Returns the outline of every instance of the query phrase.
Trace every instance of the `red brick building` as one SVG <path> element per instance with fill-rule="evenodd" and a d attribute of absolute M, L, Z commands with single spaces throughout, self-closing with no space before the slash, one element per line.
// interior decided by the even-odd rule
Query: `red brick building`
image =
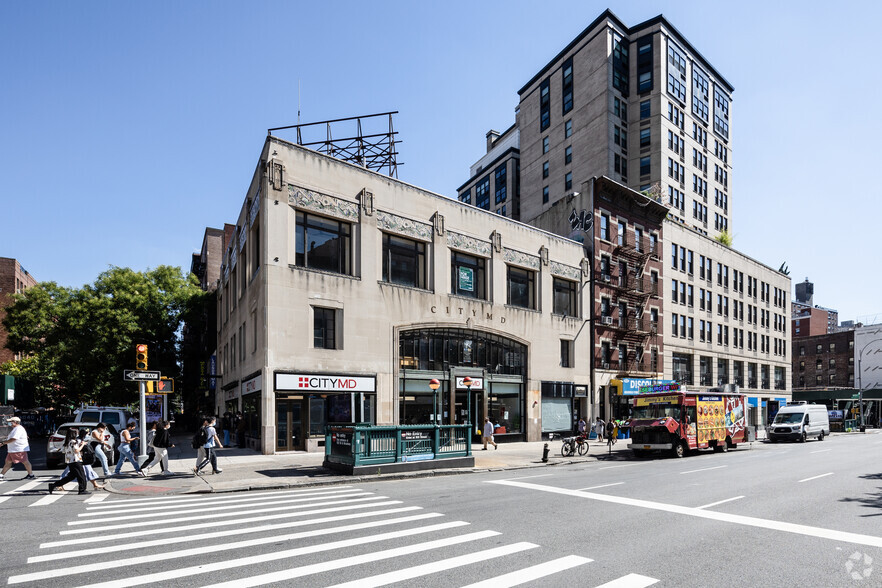
<path fill-rule="evenodd" d="M 0 365 L 17 358 L 13 352 L 6 348 L 7 333 L 1 322 L 6 316 L 6 307 L 12 304 L 12 295 L 21 292 L 37 284 L 37 280 L 23 268 L 16 259 L 0 257 Z"/>

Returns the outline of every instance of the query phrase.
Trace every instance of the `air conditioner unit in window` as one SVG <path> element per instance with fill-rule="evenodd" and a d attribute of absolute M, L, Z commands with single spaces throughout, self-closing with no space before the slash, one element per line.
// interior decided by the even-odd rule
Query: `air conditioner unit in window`
<path fill-rule="evenodd" d="M 612 277 L 608 274 L 602 274 L 601 279 L 605 282 L 610 282 L 611 278 Z"/>
<path fill-rule="evenodd" d="M 613 317 L 609 316 L 606 316 L 602 317 L 602 323 L 606 325 L 612 325 L 613 323 Z"/>
<path fill-rule="evenodd" d="M 604 369 L 610 369 L 610 365 L 609 362 L 602 362 L 601 364 L 601 368 Z"/>

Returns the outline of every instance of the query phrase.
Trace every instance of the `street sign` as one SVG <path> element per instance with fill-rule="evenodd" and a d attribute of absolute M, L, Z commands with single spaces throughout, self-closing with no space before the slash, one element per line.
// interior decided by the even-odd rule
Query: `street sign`
<path fill-rule="evenodd" d="M 124 381 L 160 381 L 161 377 L 161 372 L 157 371 L 129 370 L 124 370 Z"/>

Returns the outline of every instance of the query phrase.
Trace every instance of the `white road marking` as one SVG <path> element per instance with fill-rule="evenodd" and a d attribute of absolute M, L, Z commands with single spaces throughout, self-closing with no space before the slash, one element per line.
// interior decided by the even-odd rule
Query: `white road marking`
<path fill-rule="evenodd" d="M 238 514 L 268 512 L 284 510 L 291 510 L 311 508 L 336 504 L 348 504 L 382 500 L 388 498 L 384 496 L 370 496 L 363 498 L 342 499 L 318 503 L 288 505 L 284 502 L 270 502 L 259 504 L 260 508 L 243 511 L 244 506 L 238 505 L 231 507 L 214 507 L 209 509 L 195 508 L 169 513 L 162 513 L 162 520 L 156 520 L 158 515 L 151 513 L 111 517 L 104 519 L 76 520 L 68 522 L 69 526 L 91 525 L 92 530 L 98 530 L 93 525 L 106 522 L 129 521 L 140 519 L 155 519 L 151 521 L 138 521 L 137 525 L 167 523 L 169 516 L 177 521 L 199 519 L 205 518 L 206 512 L 214 513 L 220 510 L 227 510 L 231 508 L 239 509 Z M 199 513 L 191 517 L 180 517 L 176 515 L 186 513 Z M 262 508 L 266 505 L 275 505 L 280 503 L 282 506 Z M 126 523 L 123 527 L 130 527 L 132 523 Z"/>
<path fill-rule="evenodd" d="M 372 588 L 406 580 L 416 578 L 462 566 L 484 561 L 503 556 L 524 551 L 538 547 L 538 545 L 524 542 L 507 545 L 415 566 L 336 585 L 332 588 Z M 495 578 L 493 586 L 500 587 L 507 585 Z"/>
<path fill-rule="evenodd" d="M 44 506 L 56 502 L 68 493 L 64 491 L 60 490 L 56 490 L 53 495 L 48 495 L 41 497 L 39 500 L 27 506 L 31 507 L 40 506 Z"/>
<path fill-rule="evenodd" d="M 882 537 L 861 534 L 765 519 L 696 508 L 603 494 L 591 493 L 509 480 L 486 481 L 486 483 L 510 486 L 523 488 L 623 505 L 661 511 L 753 527 L 851 543 L 873 547 L 882 547 Z"/>
<path fill-rule="evenodd" d="M 575 555 L 571 555 L 554 560 L 512 572 L 470 585 L 462 588 L 500 588 L 519 585 L 542 578 L 546 576 L 592 562 L 594 560 Z"/>
<path fill-rule="evenodd" d="M 138 516 L 150 518 L 156 514 L 167 515 L 162 511 L 174 511 L 168 515 L 179 513 L 203 512 L 208 509 L 212 511 L 221 510 L 232 510 L 246 508 L 253 506 L 264 506 L 310 502 L 342 498 L 352 498 L 362 496 L 370 496 L 374 493 L 355 490 L 345 494 L 323 497 L 279 497 L 268 500 L 261 497 L 256 497 L 228 500 L 221 505 L 200 503 L 190 503 L 181 505 L 143 506 L 132 508 L 121 508 L 117 505 L 102 505 L 93 509 L 88 512 L 79 514 L 78 517 L 92 517 L 93 522 L 98 517 L 107 517 L 100 520 L 122 520 L 111 518 L 111 515 L 129 514 L 134 517 L 136 513 L 149 513 Z M 96 510 L 109 507 L 115 510 Z M 207 498 L 205 502 L 213 502 Z"/>
<path fill-rule="evenodd" d="M 419 528 L 387 534 L 301 547 L 282 551 L 272 551 L 259 555 L 205 564 L 139 576 L 131 576 L 102 583 L 85 585 L 80 588 L 95 588 L 124 587 L 162 582 L 167 580 L 192 576 L 203 576 L 209 573 L 265 563 L 271 561 L 283 560 L 307 554 L 323 552 L 395 538 L 415 535 L 426 532 L 429 528 Z M 232 580 L 217 586 L 229 586 L 233 588 L 241 588 L 275 582 L 391 558 L 475 541 L 479 539 L 500 535 L 499 532 L 487 530 L 423 543 L 412 544 L 402 547 L 382 550 L 362 555 L 327 561 L 273 573 Z M 9 577 L 9 583 L 18 582 L 20 577 Z"/>
<path fill-rule="evenodd" d="M 233 537 L 247 533 L 262 533 L 322 523 L 329 523 L 397 514 L 423 509 L 419 506 L 406 506 L 399 508 L 390 508 L 383 510 L 375 510 L 296 521 L 259 526 L 254 526 L 253 522 L 270 520 L 277 521 L 280 517 L 274 516 L 236 519 L 237 528 L 224 531 L 216 531 L 211 533 L 211 537 Z M 87 543 L 107 543 L 101 549 L 108 549 L 112 547 L 110 542 L 119 539 L 126 539 L 131 537 L 132 533 L 121 533 L 114 535 L 103 535 L 96 537 L 79 537 L 75 539 L 66 539 L 40 544 L 40 549 L 70 545 L 83 545 Z M 176 533 L 175 537 L 165 539 L 165 544 L 186 543 L 192 535 L 181 535 L 181 531 L 189 531 L 195 529 L 212 529 L 217 528 L 217 524 L 207 523 L 196 525 L 184 525 L 150 531 L 151 535 L 156 535 L 160 533 Z"/>
<path fill-rule="evenodd" d="M 627 575 L 597 587 L 598 588 L 644 588 L 652 585 L 658 582 L 659 580 L 649 577 L 636 574 L 629 574 Z"/>
<path fill-rule="evenodd" d="M 630 463 L 628 464 L 623 464 L 608 466 L 606 466 L 598 468 L 598 470 L 612 469 L 615 468 L 630 467 L 638 465 L 642 465 L 638 463 Z"/>
<path fill-rule="evenodd" d="M 744 496 L 737 496 L 735 497 L 715 502 L 701 506 L 695 508 L 702 509 L 709 508 L 715 506 L 725 503 L 733 501 L 744 498 Z"/>
<path fill-rule="evenodd" d="M 833 475 L 833 472 L 823 474 L 804 479 L 798 481 L 798 483 L 809 481 L 828 476 Z"/>
<path fill-rule="evenodd" d="M 686 471 L 680 472 L 681 476 L 683 474 L 687 474 L 699 472 L 712 470 L 719 469 L 727 467 L 728 466 L 722 465 L 718 466 L 717 466 Z"/>
<path fill-rule="evenodd" d="M 84 501 L 85 504 L 91 504 L 101 502 L 107 499 L 111 494 L 103 493 L 105 494 L 95 494 L 89 498 Z"/>
<path fill-rule="evenodd" d="M 832 449 L 823 449 L 821 450 L 811 451 L 810 454 L 814 454 L 819 453 L 832 451 Z"/>
<path fill-rule="evenodd" d="M 624 482 L 618 482 L 616 483 L 612 483 L 595 486 L 585 488 L 577 489 L 580 491 L 585 491 L 590 490 L 607 487 L 613 486 L 620 485 L 624 484 Z"/>
<path fill-rule="evenodd" d="M 285 541 L 292 541 L 305 538 L 391 525 L 401 524 L 444 516 L 439 513 L 427 513 L 418 515 L 325 528 L 309 531 L 270 536 L 221 544 L 212 546 L 205 545 L 204 541 L 217 538 L 216 534 L 212 533 L 152 541 L 136 542 L 126 545 L 113 546 L 121 549 L 113 549 L 109 551 L 128 551 L 168 544 L 187 542 L 200 546 L 187 549 L 169 551 L 149 556 L 157 561 L 204 555 L 208 553 L 232 550 Z M 87 549 L 30 557 L 27 563 L 34 563 L 67 559 L 74 557 L 87 557 L 95 552 L 95 547 Z M 137 556 L 115 560 L 118 565 L 134 565 L 150 561 L 150 557 Z M 107 562 L 100 565 L 110 569 L 112 562 Z M 458 522 L 459 527 L 469 523 Z M 221 536 L 229 536 L 231 533 L 225 533 Z M 105 547 L 112 547 L 109 545 L 102 547 L 102 554 Z"/>
<path fill-rule="evenodd" d="M 34 489 L 41 485 L 49 482 L 53 478 L 45 477 L 40 477 L 35 480 L 27 482 L 17 487 L 13 490 L 8 491 L 3 494 L 8 495 L 16 495 L 24 493 L 26 491 Z"/>
<path fill-rule="evenodd" d="M 345 490 L 338 489 L 332 490 L 312 490 L 308 492 L 303 490 L 268 492 L 263 492 L 257 495 L 245 496 L 238 494 L 219 496 L 215 495 L 210 497 L 195 497 L 191 495 L 182 495 L 144 499 L 127 499 L 109 504 L 92 507 L 87 510 L 91 512 L 109 512 L 113 510 L 128 511 L 136 511 L 130 506 L 143 506 L 148 507 L 140 510 L 146 510 L 150 507 L 171 507 L 197 505 L 206 505 L 215 503 L 250 502 L 265 500 L 269 497 L 273 499 L 285 497 L 307 497 L 312 496 L 321 497 L 327 495 L 328 499 L 336 495 L 362 491 L 344 486 Z"/>
<path fill-rule="evenodd" d="M 517 478 L 518 479 L 528 479 L 542 477 L 546 477 L 554 475 L 552 474 L 538 474 L 540 475 L 526 476 L 525 476 Z"/>

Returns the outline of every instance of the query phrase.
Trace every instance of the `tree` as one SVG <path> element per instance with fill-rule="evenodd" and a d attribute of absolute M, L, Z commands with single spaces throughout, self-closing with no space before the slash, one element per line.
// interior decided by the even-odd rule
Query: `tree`
<path fill-rule="evenodd" d="M 134 367 L 134 347 L 138 342 L 149 345 L 149 367 L 171 377 L 179 376 L 179 334 L 182 318 L 204 295 L 192 276 L 185 276 L 180 268 L 162 266 L 143 272 L 112 266 L 93 283 L 78 289 L 68 289 L 51 282 L 40 284 L 15 297 L 15 302 L 8 309 L 4 323 L 9 334 L 7 347 L 29 359 L 25 364 L 8 366 L 11 372 L 17 370 L 34 383 L 46 404 L 73 405 L 81 403 L 129 404 L 136 399 L 134 384 L 122 382 L 123 370 Z"/>

